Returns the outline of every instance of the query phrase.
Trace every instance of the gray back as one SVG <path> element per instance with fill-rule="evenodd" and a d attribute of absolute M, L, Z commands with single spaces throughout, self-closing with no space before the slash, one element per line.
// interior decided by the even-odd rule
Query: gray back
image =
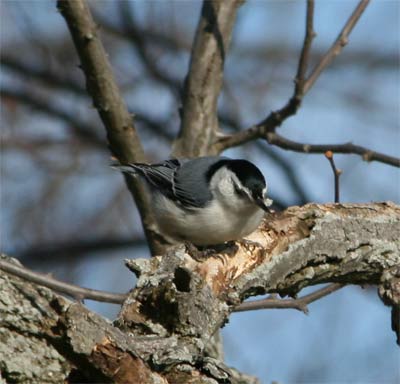
<path fill-rule="evenodd" d="M 212 156 L 207 157 L 202 157 L 194 159 L 186 159 L 180 160 L 182 164 L 180 168 L 177 170 L 174 181 L 174 193 L 179 201 L 180 201 L 186 206 L 199 207 L 203 207 L 212 200 L 212 195 L 208 187 L 210 177 L 213 175 L 209 173 L 215 168 L 218 169 L 218 163 L 223 163 L 227 159 L 226 157 Z"/>

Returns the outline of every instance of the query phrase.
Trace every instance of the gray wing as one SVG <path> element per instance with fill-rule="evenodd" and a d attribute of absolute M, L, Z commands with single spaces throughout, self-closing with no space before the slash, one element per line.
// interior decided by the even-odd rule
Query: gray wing
<path fill-rule="evenodd" d="M 227 158 L 214 156 L 203 157 L 192 159 L 173 159 L 157 164 L 142 164 L 136 163 L 118 167 L 122 172 L 133 173 L 139 173 L 146 179 L 150 186 L 157 190 L 180 205 L 185 208 L 199 208 L 203 207 L 212 200 L 212 194 L 208 187 L 210 176 L 210 169 L 217 168 L 219 163 L 224 163 Z"/>
<path fill-rule="evenodd" d="M 159 191 L 168 197 L 174 200 L 174 177 L 177 169 L 181 166 L 181 162 L 175 158 L 171 160 L 167 160 L 162 163 L 152 164 L 134 163 L 126 165 L 115 165 L 115 167 L 126 173 L 134 173 L 139 174 L 144 177 L 150 186 L 151 187 Z"/>
<path fill-rule="evenodd" d="M 224 163 L 227 158 L 215 156 L 211 156 L 209 157 L 203 157 L 182 161 L 181 166 L 176 171 L 173 185 L 175 200 L 176 200 L 186 207 L 200 208 L 205 206 L 212 200 L 213 196 L 208 186 L 210 179 L 215 168 L 218 168 L 220 163 Z"/>

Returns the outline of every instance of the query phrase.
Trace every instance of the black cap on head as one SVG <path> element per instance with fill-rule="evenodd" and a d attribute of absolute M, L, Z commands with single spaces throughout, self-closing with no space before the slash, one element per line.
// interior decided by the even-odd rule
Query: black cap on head
<path fill-rule="evenodd" d="M 252 163 L 246 160 L 238 159 L 240 160 L 231 160 L 225 164 L 232 172 L 234 172 L 244 187 L 245 187 L 251 192 L 253 199 L 262 198 L 263 191 L 266 187 L 265 179 L 263 175 L 259 169 Z"/>

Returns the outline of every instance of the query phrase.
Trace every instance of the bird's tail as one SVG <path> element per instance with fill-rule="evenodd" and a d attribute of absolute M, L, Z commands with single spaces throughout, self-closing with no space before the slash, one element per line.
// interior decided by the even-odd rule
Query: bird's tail
<path fill-rule="evenodd" d="M 111 168 L 118 170 L 124 173 L 132 174 L 136 174 L 140 173 L 141 167 L 145 164 L 134 163 L 136 164 L 122 164 L 118 162 L 113 162 L 110 164 Z"/>

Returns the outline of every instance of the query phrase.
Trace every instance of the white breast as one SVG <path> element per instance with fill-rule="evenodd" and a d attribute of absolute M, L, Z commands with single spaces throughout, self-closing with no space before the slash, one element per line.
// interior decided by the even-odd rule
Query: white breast
<path fill-rule="evenodd" d="M 198 208 L 194 209 L 189 212 L 179 208 L 171 201 L 159 193 L 154 200 L 154 210 L 160 230 L 166 235 L 180 241 L 188 241 L 198 245 L 209 245 L 220 244 L 227 241 L 241 239 L 254 231 L 260 223 L 265 212 L 248 200 L 238 197 L 227 174 L 228 170 L 224 169 L 215 174 L 210 184 L 212 192 L 215 197 L 212 202 L 203 208 Z"/>

